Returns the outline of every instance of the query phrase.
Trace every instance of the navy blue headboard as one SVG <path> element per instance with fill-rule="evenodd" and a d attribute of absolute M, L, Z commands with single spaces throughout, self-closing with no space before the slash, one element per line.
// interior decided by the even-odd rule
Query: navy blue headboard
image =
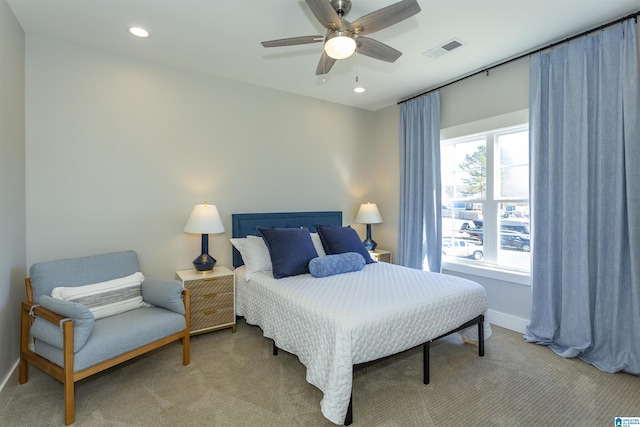
<path fill-rule="evenodd" d="M 298 212 L 276 213 L 260 213 L 232 214 L 232 238 L 243 238 L 249 235 L 258 235 L 255 227 L 259 226 L 270 228 L 291 228 L 306 227 L 312 232 L 316 232 L 316 224 L 335 226 L 342 226 L 342 212 L 338 211 L 325 211 L 321 212 Z M 239 252 L 233 247 L 233 266 L 236 267 L 243 265 L 242 259 Z"/>

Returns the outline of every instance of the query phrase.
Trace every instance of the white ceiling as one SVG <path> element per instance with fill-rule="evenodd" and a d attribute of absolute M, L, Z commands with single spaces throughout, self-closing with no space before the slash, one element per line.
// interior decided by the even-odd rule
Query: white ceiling
<path fill-rule="evenodd" d="M 266 49 L 259 42 L 266 40 L 326 33 L 303 0 L 7 0 L 25 33 L 90 47 L 334 102 L 375 111 L 398 101 L 535 48 L 543 46 L 640 10 L 640 0 L 418 0 L 422 11 L 409 19 L 370 36 L 401 51 L 403 55 L 393 64 L 375 60 L 361 55 L 338 61 L 324 80 L 314 74 L 322 51 L 322 43 Z M 347 17 L 349 21 L 393 3 L 397 0 L 352 0 L 353 6 Z M 465 45 L 436 59 L 427 58 L 423 53 L 453 38 L 465 41 Z M 149 39 L 136 39 L 125 31 L 133 23 L 149 28 L 152 35 Z M 356 71 L 368 91 L 360 95 L 353 93 Z"/>

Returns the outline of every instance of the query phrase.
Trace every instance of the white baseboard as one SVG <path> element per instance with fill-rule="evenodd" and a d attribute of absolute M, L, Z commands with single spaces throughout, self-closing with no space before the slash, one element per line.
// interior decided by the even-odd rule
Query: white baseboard
<path fill-rule="evenodd" d="M 12 396 L 15 389 L 18 385 L 19 363 L 19 359 L 0 385 L 0 410 L 4 409 L 4 408 Z"/>
<path fill-rule="evenodd" d="M 489 323 L 517 332 L 524 334 L 526 331 L 526 326 L 530 324 L 530 319 L 521 318 L 512 315 L 497 311 L 493 310 L 488 310 L 487 315 Z"/>

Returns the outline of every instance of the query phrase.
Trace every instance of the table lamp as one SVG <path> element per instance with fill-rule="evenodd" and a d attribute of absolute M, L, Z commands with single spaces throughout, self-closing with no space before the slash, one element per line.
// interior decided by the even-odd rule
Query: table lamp
<path fill-rule="evenodd" d="M 378 223 L 382 223 L 383 221 L 376 204 L 367 202 L 366 204 L 362 204 L 359 210 L 355 220 L 356 223 L 361 223 L 366 224 L 366 240 L 362 241 L 365 247 L 368 251 L 373 251 L 377 247 L 377 243 L 371 238 L 371 224 Z"/>
<path fill-rule="evenodd" d="M 225 231 L 217 207 L 210 204 L 206 203 L 194 207 L 188 220 L 184 227 L 184 233 L 202 234 L 202 240 L 201 253 L 193 262 L 196 272 L 203 273 L 211 272 L 216 262 L 216 260 L 208 254 L 208 244 L 209 234 L 223 233 Z"/>

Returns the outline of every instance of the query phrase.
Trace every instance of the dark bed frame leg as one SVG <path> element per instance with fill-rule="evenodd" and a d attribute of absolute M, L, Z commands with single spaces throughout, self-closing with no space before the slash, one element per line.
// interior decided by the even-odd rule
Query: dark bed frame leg
<path fill-rule="evenodd" d="M 430 380 L 430 366 L 429 362 L 430 348 L 430 342 L 423 343 L 423 384 L 429 384 Z M 478 331 L 478 348 L 479 356 L 483 357 L 485 353 L 484 346 L 484 315 L 480 315 L 478 318 L 474 319 L 473 324 L 477 321 Z M 456 331 L 460 330 L 464 328 L 464 326 L 456 330 Z M 448 335 L 453 332 L 443 335 L 444 336 Z M 470 322 L 465 325 L 468 327 Z M 442 337 L 436 338 L 438 339 Z"/>
<path fill-rule="evenodd" d="M 348 426 L 352 424 L 353 420 L 352 400 L 353 393 L 351 393 L 351 395 L 348 407 L 347 413 L 345 417 L 345 420 L 344 425 Z"/>
<path fill-rule="evenodd" d="M 272 353 L 275 356 L 279 355 L 278 354 L 278 348 L 275 343 L 275 341 L 271 341 L 273 342 Z"/>
<path fill-rule="evenodd" d="M 429 384 L 430 380 L 430 367 L 429 363 L 430 353 L 430 342 L 427 342 L 423 344 L 423 384 Z"/>
<path fill-rule="evenodd" d="M 480 320 L 478 324 L 478 338 L 479 356 L 482 357 L 484 356 L 484 315 L 480 315 Z"/>

